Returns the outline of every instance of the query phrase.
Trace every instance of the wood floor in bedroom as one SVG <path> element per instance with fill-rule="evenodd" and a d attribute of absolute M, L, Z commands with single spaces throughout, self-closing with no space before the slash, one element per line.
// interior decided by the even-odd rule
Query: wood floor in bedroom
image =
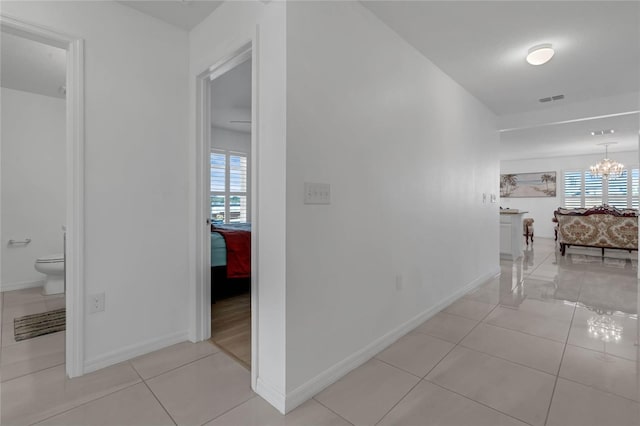
<path fill-rule="evenodd" d="M 249 369 L 251 368 L 251 295 L 250 292 L 216 301 L 212 306 L 212 320 L 211 324 L 212 336 L 210 340 L 216 345 L 239 361 L 244 366 Z"/>

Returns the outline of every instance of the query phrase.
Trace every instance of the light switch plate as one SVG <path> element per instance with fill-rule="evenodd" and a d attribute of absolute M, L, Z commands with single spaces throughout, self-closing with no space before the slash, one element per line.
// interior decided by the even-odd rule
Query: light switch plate
<path fill-rule="evenodd" d="M 304 204 L 330 204 L 330 184 L 322 183 L 309 183 L 305 182 L 304 187 L 305 192 L 304 195 Z"/>

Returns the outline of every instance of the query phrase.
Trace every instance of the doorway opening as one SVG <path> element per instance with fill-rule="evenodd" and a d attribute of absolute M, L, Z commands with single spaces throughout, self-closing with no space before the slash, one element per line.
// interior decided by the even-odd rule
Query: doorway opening
<path fill-rule="evenodd" d="M 214 79 L 211 84 L 211 140 L 210 197 L 212 230 L 211 235 L 211 278 L 212 294 L 211 317 L 211 340 L 219 347 L 250 369 L 251 363 L 251 196 L 250 174 L 251 154 L 251 60 L 249 59 Z"/>
<path fill-rule="evenodd" d="M 254 316 L 256 275 L 252 268 L 255 259 L 252 247 L 252 225 L 258 214 L 252 207 L 257 196 L 253 176 L 255 157 L 254 117 L 252 84 L 254 71 L 251 46 L 247 45 L 226 59 L 211 67 L 198 77 L 199 137 L 199 189 L 198 211 L 203 217 L 207 229 L 198 232 L 200 258 L 203 271 L 200 275 L 203 288 L 198 294 L 207 324 L 201 323 L 203 339 L 209 338 L 213 343 L 248 369 L 252 369 Z"/>
<path fill-rule="evenodd" d="M 4 380 L 8 374 L 28 374 L 52 366 L 28 360 L 42 357 L 30 350 L 40 348 L 47 352 L 47 362 L 66 365 L 66 373 L 70 378 L 84 374 L 83 311 L 84 195 L 83 40 L 0 15 L 2 38 L 2 211 L 3 220 L 0 234 L 2 241 L 2 302 L 8 309 L 4 313 L 20 313 L 20 318 L 3 316 L 3 344 L 25 345 L 24 355 L 28 358 L 14 368 L 4 365 L 2 374 Z"/>

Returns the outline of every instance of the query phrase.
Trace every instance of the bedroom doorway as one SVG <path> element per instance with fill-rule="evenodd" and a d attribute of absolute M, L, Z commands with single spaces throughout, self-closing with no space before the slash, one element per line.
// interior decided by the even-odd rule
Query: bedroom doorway
<path fill-rule="evenodd" d="M 247 368 L 251 368 L 251 171 L 251 80 L 252 62 L 250 58 L 213 79 L 210 86 L 211 104 L 210 191 L 209 195 L 211 227 L 211 341 Z"/>
<path fill-rule="evenodd" d="M 256 223 L 257 212 L 252 208 L 257 197 L 254 167 L 256 148 L 253 80 L 254 74 L 251 44 L 247 44 L 199 75 L 197 81 L 198 106 L 197 123 L 197 188 L 196 195 L 197 223 L 207 226 L 196 230 L 196 244 L 198 263 L 196 303 L 202 309 L 196 327 L 196 340 L 209 339 L 252 373 L 252 385 L 255 384 L 256 363 L 255 330 L 256 316 L 256 274 L 251 271 L 255 264 L 256 250 L 252 242 L 255 238 L 252 228 Z"/>

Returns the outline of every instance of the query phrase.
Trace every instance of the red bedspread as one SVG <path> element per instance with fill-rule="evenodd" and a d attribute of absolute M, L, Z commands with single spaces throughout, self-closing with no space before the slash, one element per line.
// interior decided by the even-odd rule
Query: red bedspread
<path fill-rule="evenodd" d="M 224 238 L 226 246 L 227 260 L 227 278 L 249 278 L 251 275 L 251 232 L 242 230 L 233 230 L 216 228 L 211 230 L 217 232 Z"/>

